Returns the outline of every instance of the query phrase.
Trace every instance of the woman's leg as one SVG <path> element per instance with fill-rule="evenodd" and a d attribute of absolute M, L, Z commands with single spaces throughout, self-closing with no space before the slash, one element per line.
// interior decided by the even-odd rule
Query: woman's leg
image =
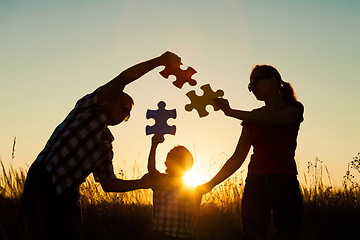
<path fill-rule="evenodd" d="M 302 229 L 303 207 L 303 202 L 299 186 L 299 183 L 296 176 L 281 176 L 272 181 L 272 203 L 274 223 L 275 228 L 277 236 L 283 239 L 302 239 Z"/>
<path fill-rule="evenodd" d="M 265 239 L 267 235 L 271 214 L 268 201 L 268 192 L 266 182 L 263 178 L 253 177 L 248 177 L 246 181 L 242 202 L 241 211 L 242 223 L 245 239 Z"/>

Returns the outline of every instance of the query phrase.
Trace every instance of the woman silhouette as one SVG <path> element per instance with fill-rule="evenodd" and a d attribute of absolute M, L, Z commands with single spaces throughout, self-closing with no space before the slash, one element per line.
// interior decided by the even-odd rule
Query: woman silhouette
<path fill-rule="evenodd" d="M 232 117 L 242 120 L 242 132 L 236 148 L 233 154 L 214 178 L 202 186 L 209 190 L 233 174 L 243 163 L 252 145 L 253 153 L 250 160 L 242 202 L 242 211 L 241 215 L 243 229 L 246 239 L 262 239 L 266 238 L 269 224 L 272 216 L 277 236 L 283 239 L 300 239 L 303 208 L 302 198 L 297 177 L 297 169 L 294 157 L 297 143 L 297 137 L 300 124 L 303 120 L 303 105 L 297 101 L 293 89 L 289 83 L 283 81 L 279 73 L 274 67 L 267 65 L 257 65 L 252 71 L 250 76 L 249 91 L 255 95 L 256 99 L 265 103 L 263 107 L 249 111 L 235 110 L 230 107 L 228 100 L 222 98 L 214 99 L 226 116 Z"/>

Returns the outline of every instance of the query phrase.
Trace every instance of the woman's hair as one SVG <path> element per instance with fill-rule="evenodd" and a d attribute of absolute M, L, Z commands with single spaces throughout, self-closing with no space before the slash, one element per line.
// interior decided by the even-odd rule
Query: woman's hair
<path fill-rule="evenodd" d="M 278 87 L 283 100 L 286 102 L 295 101 L 297 100 L 296 97 L 295 93 L 293 88 L 289 82 L 284 82 L 282 79 L 280 74 L 276 68 L 272 66 L 268 65 L 257 65 L 253 68 L 252 72 L 257 71 L 261 72 L 264 76 L 269 77 L 273 77 L 277 80 L 278 84 Z"/>

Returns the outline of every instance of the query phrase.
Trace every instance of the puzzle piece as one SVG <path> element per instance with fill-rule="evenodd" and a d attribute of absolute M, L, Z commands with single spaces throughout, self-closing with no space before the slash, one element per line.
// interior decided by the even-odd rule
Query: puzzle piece
<path fill-rule="evenodd" d="M 146 117 L 147 119 L 152 118 L 155 120 L 155 124 L 152 126 L 146 126 L 146 135 L 153 134 L 161 134 L 162 136 L 162 143 L 164 140 L 164 134 L 170 134 L 175 135 L 176 131 L 176 126 L 169 126 L 166 121 L 170 118 L 171 118 L 175 119 L 177 116 L 176 109 L 168 110 L 164 109 L 166 105 L 164 101 L 160 101 L 158 104 L 158 110 L 147 110 Z"/>
<path fill-rule="evenodd" d="M 176 65 L 168 65 L 164 67 L 166 68 L 159 73 L 165 78 L 168 78 L 170 74 L 176 76 L 176 80 L 172 82 L 175 86 L 181 89 L 183 85 L 187 82 L 192 86 L 194 86 L 198 83 L 193 79 L 191 78 L 193 74 L 195 74 L 197 71 L 191 67 L 189 67 L 185 70 L 183 70 L 180 68 L 180 64 Z"/>
<path fill-rule="evenodd" d="M 206 111 L 206 107 L 207 105 L 211 105 L 213 106 L 215 111 L 218 111 L 220 108 L 215 105 L 215 102 L 211 99 L 221 97 L 225 94 L 222 90 L 218 90 L 215 92 L 212 90 L 209 84 L 207 84 L 200 87 L 203 91 L 205 93 L 201 96 L 196 95 L 195 91 L 193 90 L 189 92 L 186 94 L 189 98 L 191 101 L 191 103 L 185 106 L 185 110 L 190 111 L 195 108 L 198 111 L 199 117 L 204 117 L 206 116 L 210 113 Z"/>

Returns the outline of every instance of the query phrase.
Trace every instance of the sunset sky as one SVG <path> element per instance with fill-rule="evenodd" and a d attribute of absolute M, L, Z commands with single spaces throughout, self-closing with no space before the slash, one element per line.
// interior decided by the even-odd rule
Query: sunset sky
<path fill-rule="evenodd" d="M 328 169 L 333 185 L 339 185 L 350 161 L 360 150 L 360 103 L 359 99 L 360 83 L 359 71 L 360 65 L 360 1 L 306 0 L 238 1 L 232 0 L 210 1 L 203 0 L 103 1 L 0 1 L 0 159 L 7 166 L 21 167 L 27 169 L 42 149 L 55 128 L 68 114 L 78 99 L 110 80 L 123 70 L 139 62 L 158 56 L 169 49 L 181 57 L 184 67 L 191 66 L 198 71 L 193 77 L 199 83 L 194 87 L 185 84 L 181 90 L 172 85 L 173 77 L 168 80 L 159 75 L 161 66 L 125 88 L 135 101 L 135 106 L 129 121 L 111 129 L 115 138 L 114 147 L 114 165 L 117 174 L 123 168 L 128 178 L 133 177 L 133 167 L 145 174 L 151 137 L 145 134 L 145 125 L 153 125 L 154 121 L 145 117 L 147 109 L 156 109 L 159 101 L 165 101 L 168 109 L 176 109 L 178 117 L 168 121 L 169 125 L 176 125 L 177 135 L 165 135 L 165 142 L 158 147 L 157 166 L 160 171 L 164 171 L 164 162 L 167 151 L 177 144 L 187 146 L 196 158 L 194 168 L 203 181 L 209 180 L 233 152 L 241 131 L 241 121 L 225 117 L 221 111 L 214 112 L 211 106 L 207 108 L 210 115 L 200 119 L 196 111 L 188 112 L 183 107 L 190 102 L 185 94 L 193 89 L 202 94 L 200 86 L 209 83 L 214 90 L 222 89 L 233 108 L 248 110 L 262 106 L 247 89 L 251 68 L 257 64 L 271 64 L 281 72 L 284 81 L 289 81 L 295 89 L 298 98 L 305 106 L 304 122 L 299 133 L 296 157 L 301 178 L 307 170 L 307 163 L 318 157 Z M 11 160 L 12 144 L 16 135 L 15 160 Z M 239 171 L 247 170 L 247 160 Z"/>

